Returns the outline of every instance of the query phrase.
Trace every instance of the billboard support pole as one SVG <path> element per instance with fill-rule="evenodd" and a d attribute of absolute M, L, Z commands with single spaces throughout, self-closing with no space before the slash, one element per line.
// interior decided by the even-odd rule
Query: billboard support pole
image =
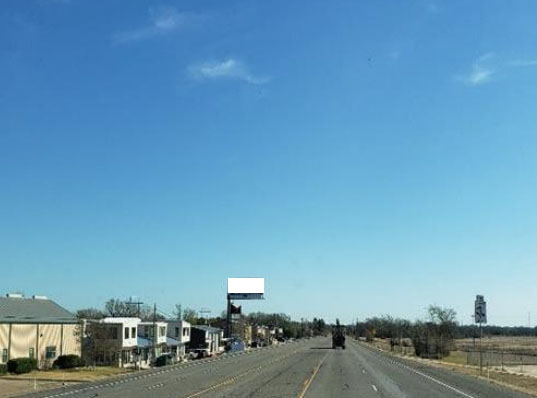
<path fill-rule="evenodd" d="M 231 301 L 231 296 L 228 292 L 227 299 L 227 325 L 226 330 L 227 338 L 231 338 L 232 336 L 232 328 Z"/>

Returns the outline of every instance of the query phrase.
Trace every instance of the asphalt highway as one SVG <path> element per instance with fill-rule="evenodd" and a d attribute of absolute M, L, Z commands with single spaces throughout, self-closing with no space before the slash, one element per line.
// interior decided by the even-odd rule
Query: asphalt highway
<path fill-rule="evenodd" d="M 81 384 L 31 395 L 36 398 L 97 398 L 244 398 L 248 397 L 271 398 L 345 398 L 350 397 L 381 398 L 522 398 L 526 395 L 468 376 L 392 357 L 353 340 L 347 339 L 347 349 L 332 350 L 330 338 L 315 338 L 240 354 L 224 355 L 220 357 L 186 363 L 156 370 L 130 374 L 113 379 L 90 384 Z"/>

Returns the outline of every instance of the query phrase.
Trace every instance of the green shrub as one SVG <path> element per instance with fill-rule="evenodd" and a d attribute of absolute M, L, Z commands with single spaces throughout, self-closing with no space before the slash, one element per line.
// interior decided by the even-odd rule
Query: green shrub
<path fill-rule="evenodd" d="M 61 369 L 69 369 L 86 366 L 85 365 L 85 361 L 83 359 L 76 355 L 62 355 L 57 358 L 53 363 L 53 367 Z"/>
<path fill-rule="evenodd" d="M 3 375 L 7 373 L 7 365 L 5 364 L 0 364 L 0 375 Z"/>
<path fill-rule="evenodd" d="M 7 364 L 7 371 L 11 373 L 18 374 L 28 373 L 37 368 L 37 360 L 30 358 L 16 358 L 8 361 Z"/>

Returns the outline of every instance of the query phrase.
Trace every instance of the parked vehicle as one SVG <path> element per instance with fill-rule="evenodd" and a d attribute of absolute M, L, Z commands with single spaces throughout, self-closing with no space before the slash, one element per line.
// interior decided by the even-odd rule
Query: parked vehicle
<path fill-rule="evenodd" d="M 177 361 L 176 360 L 175 356 L 171 353 L 165 353 L 156 358 L 153 362 L 152 365 L 158 367 L 170 365 L 175 363 Z"/>

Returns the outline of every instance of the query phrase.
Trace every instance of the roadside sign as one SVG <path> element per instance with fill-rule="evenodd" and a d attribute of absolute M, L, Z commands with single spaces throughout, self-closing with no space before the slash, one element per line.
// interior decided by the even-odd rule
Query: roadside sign
<path fill-rule="evenodd" d="M 228 298 L 232 300 L 262 300 L 264 297 L 263 293 L 228 293 Z"/>
<path fill-rule="evenodd" d="M 487 324 L 487 320 L 486 301 L 484 300 L 484 296 L 480 295 L 476 295 L 475 306 L 475 322 L 477 323 Z"/>

